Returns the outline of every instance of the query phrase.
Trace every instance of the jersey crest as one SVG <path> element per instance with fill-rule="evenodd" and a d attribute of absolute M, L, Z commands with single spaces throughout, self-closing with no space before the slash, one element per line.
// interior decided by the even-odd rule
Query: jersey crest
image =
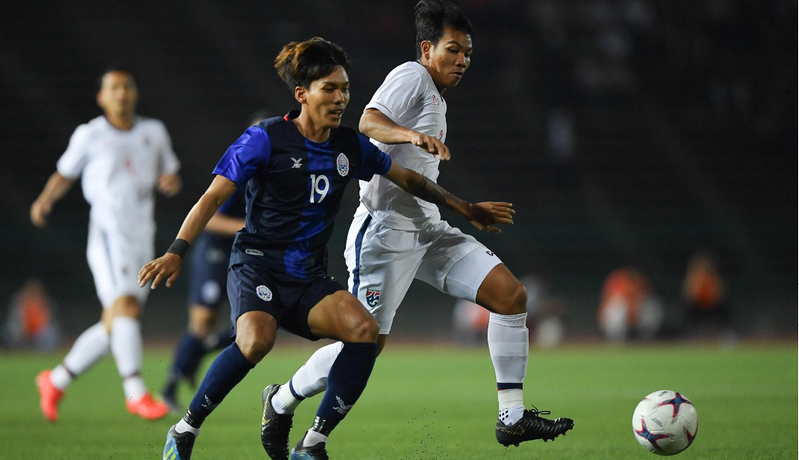
<path fill-rule="evenodd" d="M 380 290 L 370 289 L 366 289 L 366 300 L 368 305 L 373 308 L 379 304 L 381 294 Z"/>
<path fill-rule="evenodd" d="M 267 302 L 272 300 L 273 295 L 271 291 L 267 286 L 263 285 L 259 285 L 256 289 L 256 294 L 257 292 L 258 297 Z"/>
<path fill-rule="evenodd" d="M 337 171 L 341 177 L 348 175 L 349 170 L 349 161 L 347 157 L 344 153 L 340 153 L 336 161 L 337 167 Z"/>

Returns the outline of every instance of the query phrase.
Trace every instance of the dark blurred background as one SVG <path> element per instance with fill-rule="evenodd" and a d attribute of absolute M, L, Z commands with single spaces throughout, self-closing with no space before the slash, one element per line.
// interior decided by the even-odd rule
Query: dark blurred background
<path fill-rule="evenodd" d="M 697 251 L 711 252 L 723 277 L 735 327 L 743 337 L 794 335 L 797 318 L 796 262 L 797 208 L 792 195 L 796 182 L 797 110 L 796 0 L 572 1 L 462 0 L 475 29 L 473 64 L 458 88 L 446 92 L 451 162 L 442 163 L 440 184 L 467 200 L 512 200 L 517 211 L 516 223 L 498 235 L 477 234 L 519 277 L 531 273 L 557 303 L 567 339 L 599 335 L 596 319 L 604 279 L 618 267 L 635 266 L 666 305 L 665 330 L 677 333 L 685 316 L 681 291 L 688 261 Z M 123 63 L 136 71 L 140 94 L 139 114 L 164 120 L 183 165 L 184 190 L 176 199 L 157 199 L 157 254 L 165 251 L 191 206 L 209 183 L 215 162 L 244 129 L 252 112 L 266 108 L 278 116 L 297 105 L 271 66 L 275 56 L 285 43 L 320 35 L 341 45 L 352 56 L 352 98 L 344 123 L 356 128 L 361 109 L 394 66 L 415 58 L 414 0 L 389 2 L 345 1 L 255 1 L 19 2 L 0 16 L 0 148 L 5 166 L 2 181 L 0 239 L 0 321 L 6 317 L 7 300 L 29 277 L 39 277 L 57 305 L 55 316 L 66 336 L 74 336 L 99 318 L 100 307 L 85 257 L 88 209 L 78 185 L 56 207 L 45 230 L 33 228 L 28 209 L 48 179 L 75 128 L 101 113 L 95 102 L 98 76 L 109 63 Z M 449 327 L 455 301 L 418 282 L 403 302 L 392 336 L 433 339 Z M 176 338 L 186 325 L 186 272 L 176 286 L 152 293 L 144 317 L 144 333 L 151 338 Z M 357 185 L 350 185 L 330 248 L 332 275 L 346 281 L 343 253 L 345 233 L 357 202 Z M 458 216 L 444 212 L 450 223 L 475 234 Z"/>

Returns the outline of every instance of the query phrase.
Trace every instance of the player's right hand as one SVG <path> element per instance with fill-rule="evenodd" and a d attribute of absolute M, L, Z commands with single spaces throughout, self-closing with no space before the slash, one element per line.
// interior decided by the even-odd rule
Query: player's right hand
<path fill-rule="evenodd" d="M 52 207 L 51 203 L 44 200 L 37 200 L 31 205 L 30 214 L 31 222 L 37 227 L 41 228 L 45 226 L 47 222 L 46 219 L 50 212 Z"/>
<path fill-rule="evenodd" d="M 151 289 L 156 289 L 163 279 L 166 279 L 166 287 L 169 288 L 179 276 L 182 260 L 179 255 L 172 253 L 166 253 L 165 255 L 154 260 L 144 266 L 139 272 L 138 281 L 139 286 L 143 287 L 152 279 Z"/>
<path fill-rule="evenodd" d="M 449 149 L 445 144 L 435 137 L 423 134 L 415 131 L 411 136 L 410 143 L 418 147 L 426 150 L 433 155 L 439 155 L 441 160 L 445 161 L 450 159 L 450 153 Z"/>

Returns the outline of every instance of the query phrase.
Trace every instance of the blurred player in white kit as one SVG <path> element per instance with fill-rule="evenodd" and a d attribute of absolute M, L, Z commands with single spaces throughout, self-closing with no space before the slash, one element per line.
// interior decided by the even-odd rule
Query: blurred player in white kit
<path fill-rule="evenodd" d="M 153 398 L 147 388 L 141 374 L 143 352 L 139 318 L 150 289 L 138 287 L 138 269 L 154 257 L 155 224 L 154 220 L 155 190 L 171 197 L 180 191 L 182 184 L 178 171 L 181 165 L 172 149 L 169 134 L 161 121 L 136 115 L 138 91 L 133 73 L 123 66 L 111 66 L 102 74 L 96 100 L 104 114 L 78 127 L 72 136 L 67 149 L 57 163 L 57 167 L 39 196 L 31 206 L 31 221 L 38 227 L 43 227 L 54 203 L 63 197 L 80 176 L 84 195 L 91 207 L 87 251 L 87 257 L 103 309 L 101 320 L 80 335 L 62 362 L 51 370 L 44 370 L 37 377 L 41 410 L 48 421 L 55 422 L 58 418 L 58 407 L 66 389 L 73 380 L 91 367 L 110 351 L 114 358 L 121 377 L 128 411 L 145 419 L 158 419 L 169 413 L 166 404 Z"/>

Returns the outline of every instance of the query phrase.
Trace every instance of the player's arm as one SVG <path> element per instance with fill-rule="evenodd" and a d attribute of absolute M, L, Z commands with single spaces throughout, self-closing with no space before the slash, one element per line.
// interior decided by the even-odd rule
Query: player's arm
<path fill-rule="evenodd" d="M 378 110 L 370 108 L 365 111 L 362 115 L 359 124 L 359 130 L 365 135 L 380 142 L 387 144 L 393 144 L 410 143 L 429 152 L 434 155 L 439 154 L 441 160 L 450 160 L 450 153 L 448 147 L 438 139 L 432 136 L 426 135 L 404 127 L 394 122 L 387 116 Z"/>
<path fill-rule="evenodd" d="M 71 188 L 76 180 L 67 178 L 56 171 L 50 177 L 41 193 L 31 206 L 30 213 L 30 217 L 33 224 L 38 227 L 44 227 L 46 224 L 46 219 L 51 211 L 53 204 L 62 198 Z"/>
<path fill-rule="evenodd" d="M 218 212 L 212 216 L 205 228 L 205 230 L 219 235 L 228 236 L 234 236 L 239 230 L 245 226 L 245 219 L 228 216 Z"/>
<path fill-rule="evenodd" d="M 511 203 L 501 202 L 484 202 L 473 204 L 455 196 L 442 187 L 417 172 L 404 167 L 393 161 L 391 166 L 385 177 L 407 192 L 427 201 L 453 210 L 468 220 L 478 229 L 492 233 L 499 233 L 501 230 L 492 225 L 501 223 L 512 224 L 514 211 Z"/>
<path fill-rule="evenodd" d="M 180 192 L 182 188 L 182 180 L 178 172 L 173 174 L 163 174 L 159 175 L 157 183 L 157 188 L 159 192 L 168 197 L 172 197 Z"/>
<path fill-rule="evenodd" d="M 152 279 L 151 289 L 156 289 L 162 280 L 166 278 L 166 286 L 170 287 L 178 277 L 183 256 L 188 247 L 199 235 L 205 228 L 209 221 L 223 203 L 235 193 L 237 187 L 234 182 L 217 174 L 207 190 L 189 212 L 182 225 L 175 241 L 166 254 L 150 262 L 140 270 L 138 279 L 139 285 L 143 286 Z"/>

